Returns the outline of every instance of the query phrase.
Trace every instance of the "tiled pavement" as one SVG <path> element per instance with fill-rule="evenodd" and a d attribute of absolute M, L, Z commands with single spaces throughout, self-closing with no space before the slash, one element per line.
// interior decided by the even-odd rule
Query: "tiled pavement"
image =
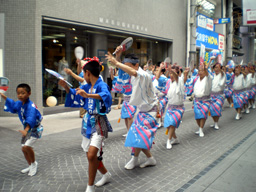
<path fill-rule="evenodd" d="M 239 121 L 234 120 L 235 114 L 235 109 L 226 108 L 219 122 L 220 130 L 216 130 L 209 128 L 212 121 L 211 117 L 207 120 L 204 131 L 206 137 L 200 138 L 194 134 L 197 128 L 190 102 L 186 106 L 186 111 L 183 118 L 183 122 L 177 132 L 180 144 L 176 145 L 170 150 L 166 150 L 165 146 L 167 138 L 164 127 L 158 130 L 152 152 L 157 161 L 156 167 L 140 168 L 136 168 L 133 170 L 125 170 L 124 165 L 130 160 L 130 149 L 124 147 L 124 139 L 121 135 L 125 133 L 124 128 L 120 129 L 125 124 L 116 124 L 119 115 L 114 112 L 110 115 L 111 123 L 115 131 L 109 135 L 109 137 L 105 142 L 103 160 L 106 167 L 112 175 L 112 181 L 104 186 L 96 189 L 96 191 L 113 192 L 145 192 L 183 191 L 189 187 L 214 167 L 226 159 L 228 155 L 234 151 L 241 145 L 245 145 L 245 141 L 252 136 L 255 136 L 256 125 L 256 110 L 251 110 L 251 114 L 244 114 L 242 119 Z M 59 115 L 53 116 L 56 125 L 64 121 L 63 131 L 48 134 L 43 136 L 35 145 L 36 158 L 38 162 L 38 172 L 36 176 L 30 177 L 20 173 L 21 169 L 27 167 L 19 145 L 20 137 L 20 133 L 5 126 L 2 127 L 3 117 L 0 117 L 0 191 L 43 191 L 58 192 L 69 191 L 85 191 L 87 183 L 87 167 L 88 165 L 85 154 L 80 146 L 81 142 L 80 130 L 79 126 L 73 127 L 69 122 L 69 116 L 67 112 L 66 118 L 59 119 Z M 47 120 L 43 120 L 44 127 L 51 127 Z M 145 157 L 142 153 L 139 158 L 141 162 L 145 161 Z M 65 130 L 64 125 L 70 128 Z M 100 178 L 98 173 L 96 180 Z"/>

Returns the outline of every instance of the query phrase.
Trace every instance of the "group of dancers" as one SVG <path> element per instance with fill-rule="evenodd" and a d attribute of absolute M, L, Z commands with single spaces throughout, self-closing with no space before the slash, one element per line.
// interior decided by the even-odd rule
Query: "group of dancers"
<path fill-rule="evenodd" d="M 125 147 L 131 147 L 131 159 L 125 164 L 124 169 L 131 170 L 138 166 L 142 168 L 156 165 L 156 160 L 153 156 L 150 150 L 152 146 L 157 129 L 163 125 L 166 129 L 167 139 L 166 148 L 171 149 L 173 145 L 179 143 L 175 130 L 179 127 L 185 110 L 184 105 L 185 96 L 189 93 L 194 95 L 194 102 L 193 106 L 195 115 L 195 119 L 199 128 L 196 132 L 200 137 L 204 137 L 203 129 L 209 112 L 214 122 L 213 128 L 217 130 L 220 129 L 218 123 L 220 119 L 225 98 L 226 97 L 230 105 L 233 105 L 237 112 L 235 119 L 240 120 L 243 111 L 249 113 L 251 107 L 255 108 L 254 98 L 256 93 L 255 66 L 234 66 L 234 63 L 224 66 L 217 62 L 212 63 L 213 57 L 208 64 L 200 64 L 199 69 L 193 68 L 190 79 L 189 76 L 190 68 L 183 69 L 176 64 L 162 62 L 159 66 L 152 70 L 153 65 L 149 64 L 143 69 L 139 66 L 139 58 L 134 54 L 127 54 L 122 61 L 122 47 L 118 46 L 115 51 L 117 55 L 113 56 L 110 52 L 106 55 L 106 59 L 113 65 L 119 69 L 119 73 L 114 82 L 112 87 L 112 91 L 122 93 L 124 100 L 121 111 L 121 118 L 125 119 L 125 123 L 127 130 L 127 134 L 125 142 Z M 103 140 L 108 137 L 108 132 L 112 132 L 112 128 L 107 116 L 111 109 L 112 99 L 109 87 L 100 76 L 102 69 L 101 64 L 96 56 L 92 58 L 86 58 L 83 64 L 83 78 L 78 78 L 80 82 L 85 82 L 79 88 L 75 89 L 70 88 L 65 81 L 61 80 L 57 83 L 67 91 L 65 106 L 70 107 L 84 108 L 86 112 L 82 119 L 82 126 L 81 130 L 82 138 L 82 148 L 86 153 L 88 161 L 88 181 L 86 192 L 95 192 L 95 186 L 99 187 L 110 181 L 111 175 L 103 163 Z M 22 135 L 22 150 L 29 165 L 22 173 L 27 173 L 31 176 L 36 174 L 38 164 L 35 160 L 34 152 L 32 147 L 36 140 L 40 138 L 42 130 L 41 122 L 42 118 L 35 105 L 29 99 L 31 92 L 30 88 L 22 84 L 17 87 L 17 96 L 19 101 L 14 101 L 1 93 L 1 96 L 6 100 L 5 111 L 19 114 L 20 119 L 24 127 L 24 131 L 21 131 Z M 142 151 L 148 159 L 144 162 L 139 164 L 139 155 Z M 102 174 L 102 178 L 94 184 L 97 170 Z M 74 76 L 71 71 L 65 71 Z"/>

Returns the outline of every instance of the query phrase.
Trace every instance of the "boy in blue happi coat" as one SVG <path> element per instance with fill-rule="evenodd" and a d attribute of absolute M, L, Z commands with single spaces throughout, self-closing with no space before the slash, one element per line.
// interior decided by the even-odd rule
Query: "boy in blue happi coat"
<path fill-rule="evenodd" d="M 95 184 L 97 186 L 101 186 L 108 182 L 109 182 L 111 175 L 104 166 L 102 162 L 102 145 L 103 139 L 108 137 L 108 132 L 112 132 L 112 128 L 107 118 L 106 114 L 110 112 L 112 103 L 112 99 L 108 85 L 99 77 L 100 72 L 102 68 L 97 57 L 89 58 L 83 67 L 84 74 L 84 78 L 88 84 L 83 85 L 79 88 L 75 89 L 70 89 L 65 82 L 61 80 L 59 84 L 64 87 L 68 94 L 66 98 L 65 107 L 84 107 L 87 112 L 84 116 L 82 123 L 81 133 L 83 137 L 82 146 L 84 150 L 87 154 L 87 158 L 89 163 L 89 174 L 88 183 L 87 187 L 86 192 L 94 192 L 94 181 L 96 176 L 97 168 L 103 175 L 102 179 Z M 96 156 L 100 150 L 100 156 L 98 157 Z"/>
<path fill-rule="evenodd" d="M 22 170 L 20 171 L 23 173 L 28 173 L 29 176 L 34 176 L 37 172 L 37 164 L 38 164 L 35 160 L 35 156 L 33 148 L 32 147 L 39 137 L 40 139 L 43 129 L 43 128 L 41 124 L 42 117 L 39 111 L 36 106 L 29 98 L 31 94 L 31 89 L 29 85 L 25 84 L 19 84 L 16 89 L 18 101 L 15 102 L 15 101 L 9 98 L 2 93 L 0 93 L 1 97 L 6 100 L 4 108 L 4 111 L 18 114 L 19 118 L 22 123 L 24 127 L 24 130 L 20 130 L 18 131 L 22 134 L 22 138 L 21 142 L 22 146 L 22 151 L 28 164 L 29 164 L 29 167 Z"/>

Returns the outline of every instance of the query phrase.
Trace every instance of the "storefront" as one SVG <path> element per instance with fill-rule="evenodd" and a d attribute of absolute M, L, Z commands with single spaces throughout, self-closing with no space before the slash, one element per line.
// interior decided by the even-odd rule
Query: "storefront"
<path fill-rule="evenodd" d="M 109 74 L 104 55 L 109 51 L 114 52 L 115 48 L 126 38 L 132 36 L 134 41 L 132 47 L 125 53 L 134 53 L 139 57 L 141 67 L 146 63 L 148 59 L 152 59 L 155 64 L 167 56 L 171 57 L 169 48 L 173 45 L 171 41 L 165 41 L 157 39 L 152 39 L 128 34 L 91 28 L 77 25 L 43 20 L 42 27 L 42 54 L 43 76 L 43 105 L 47 108 L 46 101 L 47 97 L 52 96 L 56 97 L 58 104 L 63 104 L 65 100 L 65 90 L 58 86 L 56 78 L 47 73 L 44 69 L 47 68 L 58 72 L 75 87 L 79 86 L 78 82 L 73 78 L 68 76 L 63 70 L 65 68 L 70 68 L 75 73 L 77 73 L 77 68 L 76 59 L 74 53 L 74 49 L 78 46 L 82 46 L 84 49 L 84 57 L 98 56 L 103 63 L 105 70 L 101 73 L 106 83 Z"/>

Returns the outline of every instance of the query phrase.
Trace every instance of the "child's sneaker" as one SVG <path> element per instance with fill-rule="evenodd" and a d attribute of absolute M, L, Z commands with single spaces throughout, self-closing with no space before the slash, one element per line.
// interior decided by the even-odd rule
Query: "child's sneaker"
<path fill-rule="evenodd" d="M 156 164 L 156 159 L 155 161 L 154 157 L 149 157 L 151 158 L 147 158 L 147 161 L 141 164 L 140 167 L 141 168 L 143 168 L 149 166 L 155 166 Z"/>
<path fill-rule="evenodd" d="M 98 187 L 102 186 L 110 181 L 111 175 L 108 171 L 107 173 L 105 173 L 102 177 L 102 178 L 94 185 Z"/>
<path fill-rule="evenodd" d="M 38 164 L 35 160 L 35 162 L 31 164 L 30 169 L 28 174 L 29 176 L 33 176 L 36 175 L 37 171 L 37 166 Z"/>
<path fill-rule="evenodd" d="M 132 156 L 131 160 L 125 165 L 125 169 L 126 169 L 130 170 L 135 168 L 135 167 L 139 165 L 138 158 L 139 157 Z"/>
<path fill-rule="evenodd" d="M 171 140 L 167 139 L 166 149 L 167 147 L 167 149 L 171 149 L 172 147 Z"/>
<path fill-rule="evenodd" d="M 30 170 L 30 166 L 26 168 L 21 170 L 21 174 L 22 172 L 24 174 L 29 172 Z"/>
<path fill-rule="evenodd" d="M 199 135 L 200 137 L 204 137 L 203 128 L 199 128 Z"/>
<path fill-rule="evenodd" d="M 90 186 L 88 184 L 85 192 L 95 192 L 95 187 L 94 186 Z"/>
<path fill-rule="evenodd" d="M 175 138 L 171 140 L 171 143 L 172 145 L 179 144 L 179 142 L 178 138 Z"/>

